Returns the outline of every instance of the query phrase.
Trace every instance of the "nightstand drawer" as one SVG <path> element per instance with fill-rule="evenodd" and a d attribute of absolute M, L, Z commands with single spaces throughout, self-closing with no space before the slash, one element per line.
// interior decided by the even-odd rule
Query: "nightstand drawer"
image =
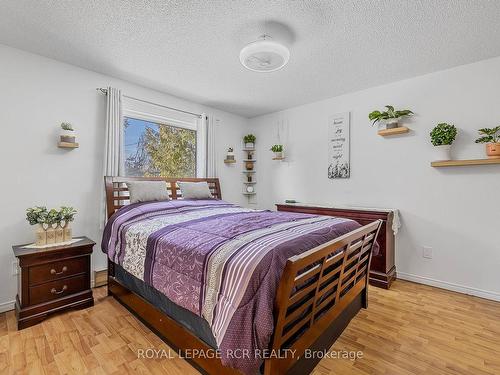
<path fill-rule="evenodd" d="M 31 286 L 79 274 L 87 272 L 87 264 L 89 257 L 78 257 L 34 266 L 29 267 L 29 285 Z"/>
<path fill-rule="evenodd" d="M 88 289 L 87 280 L 86 275 L 81 275 L 59 280 L 58 280 L 35 286 L 29 288 L 29 296 L 30 304 L 32 305 L 48 301 L 76 293 Z"/>

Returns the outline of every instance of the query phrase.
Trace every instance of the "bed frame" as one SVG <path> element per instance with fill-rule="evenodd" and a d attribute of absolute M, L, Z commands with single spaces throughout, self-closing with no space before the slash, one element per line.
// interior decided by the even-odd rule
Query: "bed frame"
<path fill-rule="evenodd" d="M 372 250 L 382 222 L 378 220 L 306 252 L 288 259 L 277 290 L 274 309 L 275 329 L 269 349 L 276 350 L 288 349 L 296 350 L 295 358 L 271 358 L 264 361 L 263 371 L 264 375 L 297 374 L 308 374 L 321 359 L 306 359 L 303 355 L 308 348 L 316 350 L 328 350 L 350 321 L 362 307 L 367 308 L 368 280 Z M 114 297 L 171 346 L 182 353 L 189 350 L 214 350 L 210 346 L 147 301 L 124 286 L 114 276 L 114 263 L 108 260 L 108 294 Z M 105 177 L 108 219 L 117 209 L 128 203 L 128 191 L 125 182 L 132 180 L 161 180 L 166 182 L 171 199 L 183 198 L 177 185 L 177 181 L 189 181 L 193 182 L 206 181 L 215 198 L 222 199 L 219 180 L 215 178 Z M 206 358 L 202 357 L 189 360 L 191 364 L 204 373 L 213 374 L 241 374 L 237 370 L 223 366 L 219 358 Z"/>

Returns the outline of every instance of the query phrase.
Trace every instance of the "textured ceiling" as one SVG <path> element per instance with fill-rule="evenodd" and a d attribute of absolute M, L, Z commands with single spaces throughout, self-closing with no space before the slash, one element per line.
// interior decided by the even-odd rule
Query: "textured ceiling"
<path fill-rule="evenodd" d="M 207 0 L 203 1 L 131 0 L 0 0 L 0 43 L 26 50 L 149 87 L 224 110 L 250 117 L 373 86 L 500 55 L 500 0 L 367 0 L 337 1 Z M 254 73 L 242 67 L 238 60 L 239 49 L 265 32 L 288 44 L 291 51 L 290 63 L 283 69 L 272 73 Z"/>

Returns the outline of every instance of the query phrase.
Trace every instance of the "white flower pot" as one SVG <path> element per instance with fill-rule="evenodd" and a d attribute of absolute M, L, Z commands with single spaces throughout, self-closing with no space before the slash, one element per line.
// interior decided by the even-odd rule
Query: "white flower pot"
<path fill-rule="evenodd" d="M 254 143 L 248 142 L 249 143 L 245 143 L 245 148 L 252 149 L 254 148 Z"/>
<path fill-rule="evenodd" d="M 75 143 L 76 138 L 76 134 L 75 131 L 73 131 L 61 129 L 60 134 L 60 141 L 63 142 L 71 143 Z"/>
<path fill-rule="evenodd" d="M 435 160 L 438 161 L 451 160 L 451 145 L 441 145 L 439 146 L 434 146 L 435 150 Z"/>
<path fill-rule="evenodd" d="M 386 128 L 387 129 L 391 129 L 399 127 L 399 123 L 398 119 L 392 118 L 393 119 L 389 119 L 385 120 Z"/>
<path fill-rule="evenodd" d="M 282 159 L 283 157 L 283 152 L 274 152 L 275 156 L 275 159 Z"/>

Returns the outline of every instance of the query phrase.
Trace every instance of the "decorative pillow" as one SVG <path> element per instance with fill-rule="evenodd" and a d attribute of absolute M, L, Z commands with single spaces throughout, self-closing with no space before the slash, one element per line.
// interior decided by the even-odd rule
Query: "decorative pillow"
<path fill-rule="evenodd" d="M 126 183 L 129 190 L 130 198 L 130 203 L 144 202 L 151 201 L 156 201 L 169 200 L 169 197 L 165 181 L 131 181 Z"/>
<path fill-rule="evenodd" d="M 213 197 L 211 193 L 207 182 L 177 182 L 178 185 L 181 191 L 182 197 L 184 199 L 212 199 Z"/>

